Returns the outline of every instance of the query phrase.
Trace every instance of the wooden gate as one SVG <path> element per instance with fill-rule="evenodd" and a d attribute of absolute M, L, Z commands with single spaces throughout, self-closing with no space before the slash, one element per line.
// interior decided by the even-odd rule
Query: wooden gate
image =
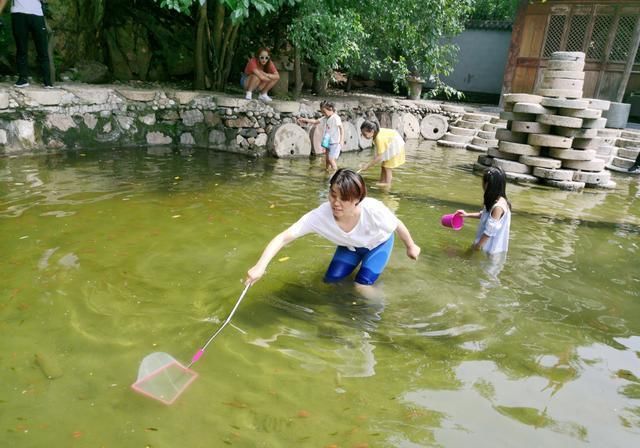
<path fill-rule="evenodd" d="M 640 1 L 601 1 L 597 2 L 564 0 L 529 3 L 525 0 L 514 25 L 508 65 L 505 75 L 503 92 L 533 92 L 541 77 L 551 53 L 558 51 L 581 51 L 586 53 L 585 80 L 583 91 L 585 97 L 621 101 L 627 88 L 640 84 L 640 57 L 637 50 L 640 43 Z"/>

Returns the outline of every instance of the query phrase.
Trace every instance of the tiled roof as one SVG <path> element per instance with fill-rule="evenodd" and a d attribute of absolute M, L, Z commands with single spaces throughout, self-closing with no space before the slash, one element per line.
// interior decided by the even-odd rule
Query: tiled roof
<path fill-rule="evenodd" d="M 485 20 L 472 20 L 466 23 L 466 29 L 477 29 L 500 30 L 512 30 L 513 21 Z"/>

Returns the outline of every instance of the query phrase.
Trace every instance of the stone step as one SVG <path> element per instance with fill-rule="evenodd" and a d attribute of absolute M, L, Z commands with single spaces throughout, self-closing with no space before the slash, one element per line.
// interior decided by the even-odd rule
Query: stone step
<path fill-rule="evenodd" d="M 562 167 L 565 168 L 576 170 L 594 172 L 599 172 L 603 170 L 605 166 L 605 162 L 602 160 L 594 157 L 592 160 L 563 160 Z M 578 180 L 574 176 L 573 180 Z"/>
<path fill-rule="evenodd" d="M 549 180 L 545 180 L 544 183 L 546 185 L 568 191 L 573 191 L 578 192 L 583 190 L 586 185 L 584 182 L 567 181 Z"/>

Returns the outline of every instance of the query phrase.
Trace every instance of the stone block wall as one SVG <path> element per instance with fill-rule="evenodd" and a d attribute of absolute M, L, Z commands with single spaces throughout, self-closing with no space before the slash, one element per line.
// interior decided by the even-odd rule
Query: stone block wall
<path fill-rule="evenodd" d="M 304 100 L 300 102 L 276 101 L 268 103 L 210 92 L 184 91 L 165 89 L 140 89 L 127 86 L 99 86 L 70 84 L 51 90 L 34 87 L 20 89 L 0 85 L 0 153 L 5 155 L 106 147 L 126 147 L 164 145 L 189 146 L 242 153 L 253 156 L 273 155 L 277 157 L 305 156 L 320 151 L 313 137 L 313 129 L 300 129 L 296 122 L 299 116 L 320 118 L 319 101 Z M 401 100 L 363 96 L 334 99 L 339 114 L 349 129 L 347 145 L 351 150 L 366 147 L 367 142 L 359 138 L 359 124 L 365 119 L 377 120 L 382 127 L 394 127 L 406 138 L 431 138 L 428 132 L 420 132 L 420 122 L 436 114 L 445 122 L 450 119 L 457 119 L 465 111 L 434 102 Z"/>

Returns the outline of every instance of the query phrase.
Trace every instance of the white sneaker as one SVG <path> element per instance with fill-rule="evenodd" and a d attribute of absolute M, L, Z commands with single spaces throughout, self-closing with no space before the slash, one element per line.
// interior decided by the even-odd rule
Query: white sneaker
<path fill-rule="evenodd" d="M 251 91 L 247 91 L 245 94 L 245 99 L 248 100 L 252 100 L 252 93 Z"/>
<path fill-rule="evenodd" d="M 273 99 L 266 94 L 260 94 L 258 99 L 264 102 L 271 102 L 272 100 Z"/>

